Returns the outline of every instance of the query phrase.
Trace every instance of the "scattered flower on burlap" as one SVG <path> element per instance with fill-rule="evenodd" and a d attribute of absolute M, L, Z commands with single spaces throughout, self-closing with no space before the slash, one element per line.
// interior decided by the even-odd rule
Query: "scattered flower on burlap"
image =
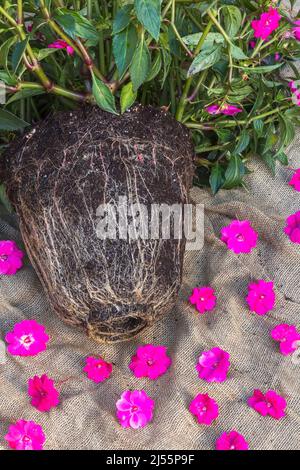
<path fill-rule="evenodd" d="M 286 401 L 283 397 L 279 395 L 273 390 L 268 390 L 264 395 L 260 389 L 255 389 L 253 394 L 248 400 L 248 405 L 259 413 L 263 416 L 270 416 L 277 420 L 282 419 L 285 415 Z"/>
<path fill-rule="evenodd" d="M 229 353 L 217 347 L 211 349 L 202 353 L 199 358 L 196 367 L 199 377 L 200 378 L 208 382 L 221 382 L 225 381 L 227 377 L 227 373 L 230 366 Z"/>
<path fill-rule="evenodd" d="M 259 19 L 253 20 L 251 25 L 254 31 L 254 37 L 262 39 L 264 41 L 278 28 L 281 17 L 279 13 L 276 8 L 270 7 L 268 11 L 261 14 Z"/>
<path fill-rule="evenodd" d="M 147 377 L 152 380 L 155 380 L 166 372 L 172 363 L 171 358 L 167 354 L 167 348 L 164 346 L 155 346 L 151 344 L 148 344 L 143 346 L 139 346 L 136 351 L 136 354 L 132 358 L 129 367 L 137 378 Z"/>
<path fill-rule="evenodd" d="M 18 270 L 23 266 L 22 260 L 24 256 L 24 252 L 20 250 L 15 242 L 10 240 L 2 240 L 0 243 L 0 275 L 15 275 Z"/>
<path fill-rule="evenodd" d="M 291 241 L 292 242 L 296 244 L 300 244 L 300 211 L 297 211 L 297 212 L 291 215 L 287 218 L 286 223 L 287 224 L 284 230 L 284 231 L 289 237 Z"/>
<path fill-rule="evenodd" d="M 261 316 L 272 310 L 275 304 L 275 298 L 274 285 L 273 281 L 267 282 L 263 280 L 258 280 L 258 282 L 254 282 L 249 284 L 248 289 L 248 296 L 245 298 L 250 308 L 250 310 Z"/>
<path fill-rule="evenodd" d="M 232 250 L 235 254 L 244 253 L 251 253 L 252 249 L 256 247 L 258 238 L 257 232 L 253 229 L 249 220 L 233 220 L 229 225 L 222 228 L 221 231 L 221 240 L 227 244 L 228 249 Z"/>
<path fill-rule="evenodd" d="M 125 390 L 122 394 L 120 399 L 116 403 L 117 413 L 117 417 L 122 427 L 126 428 L 130 427 L 134 429 L 137 429 L 145 426 L 152 420 L 155 404 L 154 400 L 151 399 L 144 390 Z"/>
<path fill-rule="evenodd" d="M 34 320 L 24 320 L 19 323 L 15 324 L 13 331 L 7 333 L 4 340 L 8 343 L 7 350 L 10 354 L 20 356 L 34 356 L 45 350 L 47 346 L 46 344 L 49 340 L 49 336 L 45 333 L 45 327 Z"/>
<path fill-rule="evenodd" d="M 54 42 L 48 45 L 48 48 L 63 49 L 65 49 L 66 50 L 68 55 L 72 55 L 74 54 L 74 50 L 72 46 L 68 45 L 64 40 L 59 39 Z"/>
<path fill-rule="evenodd" d="M 218 406 L 217 402 L 213 399 L 207 394 L 198 394 L 192 401 L 189 406 L 189 410 L 192 414 L 196 416 L 199 424 L 211 425 L 212 422 L 217 418 L 219 413 Z"/>
<path fill-rule="evenodd" d="M 216 442 L 216 450 L 248 450 L 249 446 L 243 435 L 234 430 L 233 430 L 229 432 L 225 432 L 220 435 Z"/>
<path fill-rule="evenodd" d="M 11 449 L 18 450 L 43 450 L 43 445 L 46 439 L 45 435 L 40 425 L 32 421 L 19 420 L 16 423 L 9 426 L 9 430 L 5 437 Z"/>
<path fill-rule="evenodd" d="M 205 286 L 201 287 L 195 287 L 193 290 L 192 294 L 189 298 L 189 302 L 196 307 L 197 310 L 200 314 L 204 314 L 206 311 L 210 311 L 215 307 L 216 303 L 216 297 L 214 293 L 214 289 L 208 286 Z"/>
<path fill-rule="evenodd" d="M 292 354 L 298 347 L 298 343 L 300 340 L 300 334 L 294 325 L 284 324 L 279 324 L 271 331 L 271 335 L 274 340 L 280 343 L 280 353 L 286 356 Z"/>
<path fill-rule="evenodd" d="M 292 32 L 293 30 L 294 38 L 299 41 L 300 41 L 300 20 L 296 20 L 295 22 L 294 20 L 294 26 Z"/>
<path fill-rule="evenodd" d="M 296 169 L 290 181 L 289 180 L 289 185 L 293 186 L 296 191 L 300 191 L 300 168 L 298 169 Z"/>
<path fill-rule="evenodd" d="M 42 412 L 46 412 L 55 407 L 59 404 L 59 394 L 58 390 L 54 387 L 54 381 L 45 374 L 44 373 L 41 377 L 35 376 L 29 379 L 28 384 L 28 394 L 32 397 L 31 401 L 31 405 L 37 409 Z"/>
<path fill-rule="evenodd" d="M 101 357 L 92 357 L 90 356 L 86 358 L 86 364 L 82 371 L 87 373 L 87 378 L 97 383 L 102 382 L 109 378 L 112 372 L 112 364 L 107 362 Z"/>

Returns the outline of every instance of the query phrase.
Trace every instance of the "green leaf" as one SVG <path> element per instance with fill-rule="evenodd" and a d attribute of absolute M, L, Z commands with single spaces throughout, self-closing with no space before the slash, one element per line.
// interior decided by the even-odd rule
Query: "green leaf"
<path fill-rule="evenodd" d="M 9 85 L 13 85 L 17 84 L 17 80 L 14 78 L 10 76 L 10 74 L 4 71 L 0 70 L 0 80 L 4 82 L 5 84 Z"/>
<path fill-rule="evenodd" d="M 146 82 L 152 81 L 158 74 L 160 72 L 162 65 L 162 60 L 160 51 L 158 51 L 154 59 L 152 64 L 151 69 L 148 75 L 147 74 Z"/>
<path fill-rule="evenodd" d="M 288 157 L 284 152 L 283 152 L 276 154 L 276 158 L 282 165 L 287 166 L 289 162 Z"/>
<path fill-rule="evenodd" d="M 122 76 L 131 62 L 134 54 L 137 43 L 138 38 L 135 26 L 132 24 L 119 33 L 114 35 L 113 40 L 113 52 L 115 60 L 117 65 L 118 71 L 120 76 Z"/>
<path fill-rule="evenodd" d="M 129 25 L 131 20 L 130 13 L 131 13 L 132 5 L 125 5 L 122 9 L 118 10 L 118 11 L 115 18 L 113 22 L 113 34 L 116 34 L 120 32 L 125 29 Z"/>
<path fill-rule="evenodd" d="M 230 48 L 232 57 L 236 59 L 237 60 L 243 60 L 248 59 L 247 55 L 245 55 L 245 54 L 241 48 L 233 44 L 232 43 Z"/>
<path fill-rule="evenodd" d="M 268 66 L 258 66 L 256 67 L 234 66 L 244 71 L 248 74 L 253 73 L 261 74 L 268 73 L 276 69 L 277 69 L 283 65 L 283 63 L 280 63 L 276 64 Z"/>
<path fill-rule="evenodd" d="M 12 36 L 3 43 L 0 47 L 0 66 L 2 66 L 6 71 L 6 72 L 10 74 L 10 72 L 8 68 L 8 56 L 10 49 L 12 46 L 17 40 L 18 39 L 14 36 Z"/>
<path fill-rule="evenodd" d="M 73 40 L 77 36 L 81 38 L 87 39 L 92 41 L 92 44 L 96 45 L 99 40 L 99 34 L 97 30 L 90 21 L 81 15 L 77 12 L 61 8 L 56 10 L 55 19 L 69 36 L 70 35 Z"/>
<path fill-rule="evenodd" d="M 92 73 L 92 78 L 93 82 L 92 89 L 93 95 L 95 99 L 98 106 L 105 111 L 115 114 L 118 114 L 116 108 L 115 102 L 115 98 L 110 89 L 99 79 Z"/>
<path fill-rule="evenodd" d="M 137 17 L 140 22 L 151 35 L 155 40 L 158 40 L 160 30 L 161 18 L 161 0 L 135 0 L 134 4 Z"/>
<path fill-rule="evenodd" d="M 273 175 L 275 175 L 276 165 L 276 161 L 272 152 L 268 152 L 264 154 L 263 153 L 262 158 L 264 162 L 271 171 Z"/>
<path fill-rule="evenodd" d="M 238 31 L 242 23 L 242 15 L 240 10 L 238 7 L 231 5 L 227 5 L 222 8 L 224 19 L 225 30 L 230 37 L 234 37 Z"/>
<path fill-rule="evenodd" d="M 241 154 L 248 146 L 250 142 L 250 136 L 248 132 L 244 129 L 241 133 L 239 138 L 238 143 L 234 150 L 234 153 Z"/>
<path fill-rule="evenodd" d="M 45 48 L 41 49 L 35 50 L 37 57 L 38 60 L 41 61 L 45 58 L 54 53 L 57 52 L 58 49 L 52 48 Z"/>
<path fill-rule="evenodd" d="M 202 50 L 195 58 L 189 68 L 187 75 L 191 76 L 201 71 L 211 67 L 212 66 L 220 60 L 222 53 L 222 45 L 215 45 L 212 49 L 208 50 Z"/>
<path fill-rule="evenodd" d="M 264 123 L 262 119 L 256 119 L 255 121 L 254 119 L 253 126 L 254 128 L 259 139 L 261 136 L 262 138 L 264 126 Z"/>
<path fill-rule="evenodd" d="M 28 38 L 27 38 L 22 41 L 18 42 L 14 48 L 11 59 L 12 67 L 14 74 L 18 68 L 21 61 L 28 42 Z"/>
<path fill-rule="evenodd" d="M 219 33 L 209 33 L 206 38 L 202 46 L 202 50 L 207 48 L 211 48 L 214 44 L 220 44 L 224 43 L 224 37 Z M 203 33 L 199 32 L 201 33 L 196 33 L 185 36 L 182 38 L 185 44 L 190 47 L 197 46 L 198 43 Z"/>
<path fill-rule="evenodd" d="M 38 95 L 45 94 L 45 90 L 41 89 L 24 89 L 15 93 L 10 97 L 6 103 L 6 105 L 10 104 L 13 102 L 30 97 L 36 96 Z"/>
<path fill-rule="evenodd" d="M 141 39 L 135 51 L 132 62 L 130 68 L 130 74 L 133 86 L 135 92 L 139 87 L 146 79 L 150 69 L 151 65 L 151 61 L 149 52 L 147 47 L 143 39 Z"/>
<path fill-rule="evenodd" d="M 22 129 L 25 127 L 29 126 L 30 124 L 24 121 L 8 111 L 1 109 L 0 110 L 0 130 L 13 131 Z"/>
<path fill-rule="evenodd" d="M 137 96 L 137 92 L 134 91 L 132 82 L 130 82 L 124 86 L 123 87 L 121 93 L 120 101 L 121 105 L 121 113 L 124 113 L 135 101 Z"/>
<path fill-rule="evenodd" d="M 216 194 L 220 188 L 221 188 L 224 183 L 224 172 L 222 167 L 218 163 L 212 168 L 211 173 L 209 179 L 210 186 L 212 190 L 213 194 Z"/>
<path fill-rule="evenodd" d="M 228 166 L 225 173 L 225 182 L 223 186 L 223 188 L 227 189 L 231 189 L 234 187 L 240 186 L 242 182 L 242 179 L 246 172 L 245 166 L 240 157 L 236 154 L 232 155 Z"/>

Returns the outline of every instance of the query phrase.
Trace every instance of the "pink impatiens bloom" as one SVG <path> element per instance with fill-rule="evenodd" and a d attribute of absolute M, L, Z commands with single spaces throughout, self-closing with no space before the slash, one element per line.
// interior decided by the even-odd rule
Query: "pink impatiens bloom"
<path fill-rule="evenodd" d="M 242 109 L 239 108 L 233 105 L 227 104 L 225 103 L 221 105 L 211 105 L 206 107 L 205 109 L 209 114 L 214 115 L 222 114 L 226 115 L 230 115 L 232 116 L 237 114 L 238 113 L 242 112 Z"/>
<path fill-rule="evenodd" d="M 218 347 L 215 347 L 210 350 L 203 352 L 200 356 L 197 363 L 196 368 L 198 372 L 199 378 L 200 378 L 208 382 L 221 382 L 225 381 L 227 377 L 227 373 L 230 366 L 229 353 L 223 350 Z"/>
<path fill-rule="evenodd" d="M 289 216 L 286 221 L 287 225 L 284 230 L 284 232 L 288 235 L 290 239 L 293 243 L 300 244 L 300 211 L 297 211 L 296 213 Z"/>
<path fill-rule="evenodd" d="M 231 431 L 227 433 L 225 432 L 220 435 L 216 442 L 216 450 L 248 450 L 249 446 L 247 442 L 243 436 L 233 429 L 232 431 Z"/>
<path fill-rule="evenodd" d="M 0 243 L 0 275 L 14 275 L 21 268 L 23 264 L 22 259 L 24 257 L 24 253 L 20 250 L 14 241 L 8 240 L 2 240 Z"/>
<path fill-rule="evenodd" d="M 227 244 L 228 249 L 232 250 L 235 254 L 244 253 L 250 253 L 252 249 L 256 247 L 257 243 L 258 235 L 256 231 L 251 227 L 250 221 L 246 220 L 242 221 L 237 220 L 233 220 L 230 225 L 226 226 L 221 229 L 221 240 Z"/>
<path fill-rule="evenodd" d="M 300 20 L 296 20 L 295 22 L 294 20 L 294 25 L 295 25 L 293 29 L 293 33 L 296 40 L 300 41 Z"/>
<path fill-rule="evenodd" d="M 172 363 L 171 358 L 167 354 L 167 348 L 164 346 L 156 346 L 149 344 L 138 347 L 136 353 L 132 358 L 129 367 L 133 372 L 135 376 L 139 378 L 143 377 L 147 377 L 152 380 L 154 380 L 165 373 Z"/>
<path fill-rule="evenodd" d="M 298 341 L 300 340 L 300 334 L 294 325 L 283 324 L 279 324 L 271 331 L 271 335 L 274 340 L 280 342 L 280 352 L 286 356 L 293 353 L 297 349 L 298 345 Z"/>
<path fill-rule="evenodd" d="M 274 283 L 271 281 L 266 283 L 264 280 L 260 280 L 256 283 L 250 283 L 248 287 L 248 295 L 246 299 L 251 311 L 252 311 L 259 315 L 265 315 L 268 311 L 272 310 L 275 304 L 275 300 Z"/>
<path fill-rule="evenodd" d="M 103 359 L 101 357 L 95 358 L 97 357 L 91 357 L 91 356 L 86 358 L 86 364 L 83 370 L 87 373 L 87 377 L 91 380 L 97 383 L 103 382 L 104 381 L 109 378 L 112 372 L 112 364 L 107 362 Z"/>
<path fill-rule="evenodd" d="M 16 423 L 9 426 L 9 431 L 5 438 L 9 445 L 11 449 L 18 450 L 43 450 L 43 445 L 46 439 L 41 426 L 36 423 L 32 421 L 19 420 Z"/>
<path fill-rule="evenodd" d="M 276 9 L 270 7 L 268 11 L 261 14 L 259 19 L 252 21 L 251 25 L 254 31 L 254 38 L 260 38 L 265 41 L 272 33 L 275 30 L 279 27 L 279 23 L 281 16 Z"/>
<path fill-rule="evenodd" d="M 64 41 L 60 39 L 59 39 L 54 42 L 48 45 L 48 48 L 62 49 L 66 49 L 68 55 L 72 55 L 74 54 L 74 50 L 72 46 L 69 45 Z"/>
<path fill-rule="evenodd" d="M 253 394 L 248 400 L 248 405 L 259 413 L 263 416 L 267 416 L 268 415 L 272 417 L 277 420 L 278 420 L 285 416 L 286 401 L 283 397 L 279 395 L 273 390 L 268 390 L 264 395 L 259 389 L 255 389 Z"/>
<path fill-rule="evenodd" d="M 15 324 L 13 331 L 6 333 L 5 339 L 8 345 L 7 349 L 10 354 L 20 356 L 34 356 L 38 354 L 46 349 L 46 344 L 49 340 L 49 336 L 45 333 L 45 327 L 34 320 L 24 320 L 19 323 Z"/>
<path fill-rule="evenodd" d="M 290 181 L 289 180 L 289 185 L 293 186 L 296 191 L 300 191 L 300 168 L 296 170 L 295 171 Z"/>
<path fill-rule="evenodd" d="M 200 314 L 204 314 L 206 311 L 210 311 L 211 310 L 215 307 L 216 303 L 216 296 L 214 295 L 214 291 L 215 290 L 210 287 L 205 286 L 203 287 L 198 287 L 194 288 L 192 294 L 189 298 L 189 300 L 191 304 L 196 306 L 196 308 Z"/>
<path fill-rule="evenodd" d="M 51 408 L 56 407 L 59 403 L 59 393 L 54 386 L 54 381 L 45 374 L 40 377 L 36 376 L 29 379 L 28 384 L 28 394 L 32 397 L 31 401 L 31 405 L 40 411 L 43 412 L 49 411 Z"/>
<path fill-rule="evenodd" d="M 133 390 L 135 391 L 126 390 L 122 394 L 120 399 L 116 402 L 117 412 L 117 417 L 122 427 L 126 428 L 130 427 L 136 429 L 143 427 L 152 420 L 155 403 L 146 393 L 144 390 Z"/>
<path fill-rule="evenodd" d="M 192 414 L 196 416 L 197 419 L 200 424 L 210 425 L 218 416 L 219 412 L 218 411 L 218 403 L 207 394 L 198 394 L 192 401 L 189 406 L 189 410 Z"/>

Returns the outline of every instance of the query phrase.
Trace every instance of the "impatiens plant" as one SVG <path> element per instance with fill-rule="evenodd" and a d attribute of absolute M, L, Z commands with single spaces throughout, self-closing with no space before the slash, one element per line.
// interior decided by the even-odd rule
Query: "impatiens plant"
<path fill-rule="evenodd" d="M 196 184 L 209 184 L 214 192 L 221 188 L 229 189 L 244 184 L 244 177 L 248 174 L 247 163 L 252 156 L 258 155 L 274 173 L 277 161 L 287 165 L 285 149 L 294 136 L 294 126 L 299 123 L 300 113 L 297 100 L 289 85 L 290 81 L 296 84 L 300 76 L 294 63 L 299 57 L 300 21 L 295 10 L 283 8 L 282 1 L 250 0 L 108 0 L 103 2 L 92 0 L 40 0 L 16 1 L 4 0 L 0 7 L 0 58 L 1 102 L 0 114 L 1 148 L 5 147 L 14 137 L 16 131 L 20 131 L 55 110 L 72 109 L 81 105 L 96 104 L 110 113 L 123 113 L 136 102 L 163 107 L 192 130 L 196 157 Z M 289 65 L 287 75 L 281 72 Z"/>

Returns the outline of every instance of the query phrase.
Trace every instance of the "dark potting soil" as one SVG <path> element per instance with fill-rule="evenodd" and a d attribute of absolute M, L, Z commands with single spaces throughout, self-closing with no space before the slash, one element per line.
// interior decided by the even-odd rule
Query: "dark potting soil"
<path fill-rule="evenodd" d="M 106 113 L 95 107 L 88 107 L 66 113 L 59 113 L 38 124 L 19 140 L 15 141 L 5 155 L 4 164 L 4 177 L 8 195 L 19 216 L 20 228 L 28 254 L 45 289 L 52 307 L 66 322 L 84 327 L 90 336 L 99 341 L 117 341 L 129 339 L 162 315 L 172 310 L 180 287 L 185 240 L 168 239 L 104 240 L 97 235 L 97 208 L 102 204 L 110 204 L 114 209 L 118 208 L 120 196 L 126 196 L 129 203 L 143 204 L 149 209 L 152 204 L 187 204 L 193 173 L 193 146 L 187 129 L 176 121 L 166 112 L 149 107 L 137 106 L 120 117 Z"/>

